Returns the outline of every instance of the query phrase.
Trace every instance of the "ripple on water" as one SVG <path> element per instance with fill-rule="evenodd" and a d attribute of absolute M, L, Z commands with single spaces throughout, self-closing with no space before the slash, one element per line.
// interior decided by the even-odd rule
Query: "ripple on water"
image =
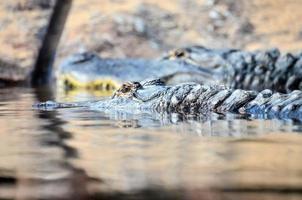
<path fill-rule="evenodd" d="M 151 115 L 147 113 L 140 113 L 134 114 L 115 112 L 99 112 L 83 109 L 63 109 L 51 111 L 40 111 L 31 109 L 31 105 L 37 101 L 32 90 L 18 89 L 13 89 L 9 91 L 0 91 L 0 183 L 6 187 L 0 187 L 0 198 L 16 197 L 29 198 L 72 198 L 75 194 L 84 198 L 95 197 L 121 197 L 131 197 L 135 194 L 141 197 L 156 197 L 160 194 L 168 199 L 183 198 L 193 199 L 201 196 L 210 199 L 264 199 L 301 198 L 302 182 L 302 148 L 301 123 L 294 121 L 266 120 L 260 119 L 256 120 L 238 115 L 184 116 L 177 114 L 163 114 Z"/>

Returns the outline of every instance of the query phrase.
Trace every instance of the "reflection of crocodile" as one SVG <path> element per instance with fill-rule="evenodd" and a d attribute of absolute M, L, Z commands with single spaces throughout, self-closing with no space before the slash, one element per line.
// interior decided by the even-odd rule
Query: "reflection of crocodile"
<path fill-rule="evenodd" d="M 175 60 L 183 60 L 188 63 L 202 67 L 205 67 L 211 71 L 213 78 L 217 79 L 222 83 L 236 89 L 243 89 L 260 91 L 264 89 L 269 89 L 280 92 L 289 92 L 298 89 L 302 89 L 302 54 L 295 55 L 288 53 L 282 56 L 281 55 L 278 49 L 273 49 L 265 51 L 260 51 L 250 52 L 234 49 L 215 49 L 217 50 L 210 49 L 200 46 L 192 46 L 190 47 L 177 49 L 172 51 L 162 59 Z"/>
<path fill-rule="evenodd" d="M 287 92 L 302 88 L 302 56 L 298 55 L 286 54 L 280 57 L 280 52 L 276 49 L 265 51 L 249 52 L 231 49 L 209 49 L 199 46 L 194 46 L 175 50 L 165 56 L 160 60 L 126 59 L 103 59 L 91 53 L 76 54 L 67 59 L 59 68 L 57 77 L 58 82 L 70 88 L 79 88 L 103 90 L 108 91 L 110 95 L 114 89 L 119 87 L 123 81 L 141 81 L 147 79 L 159 78 L 169 84 L 181 83 L 182 82 L 215 83 L 224 84 L 235 89 L 248 89 L 260 91 L 264 89 L 270 89 L 274 91 Z"/>
<path fill-rule="evenodd" d="M 265 90 L 259 93 L 252 91 L 247 91 L 238 89 L 236 90 L 229 89 L 223 86 L 208 86 L 195 83 L 185 83 L 174 86 L 166 86 L 159 80 L 153 80 L 142 83 L 136 82 L 130 82 L 123 84 L 121 88 L 117 90 L 111 99 L 92 102 L 68 103 L 61 103 L 51 102 L 39 103 L 35 105 L 36 108 L 47 109 L 74 107 L 89 107 L 90 109 L 115 111 L 118 110 L 123 110 L 127 112 L 145 111 L 160 112 L 172 112 L 190 114 L 206 114 L 210 112 L 225 113 L 230 112 L 255 115 L 257 117 L 272 117 L 293 118 L 302 119 L 302 91 L 294 91 L 289 94 L 272 93 L 270 90 Z"/>

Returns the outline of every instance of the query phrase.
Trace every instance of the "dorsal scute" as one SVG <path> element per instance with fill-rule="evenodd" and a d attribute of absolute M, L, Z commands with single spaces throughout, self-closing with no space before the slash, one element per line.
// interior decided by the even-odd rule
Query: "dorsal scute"
<path fill-rule="evenodd" d="M 142 86 L 153 86 L 157 85 L 157 86 L 161 85 L 165 85 L 165 83 L 160 79 L 150 79 L 152 80 L 147 80 L 141 83 Z"/>

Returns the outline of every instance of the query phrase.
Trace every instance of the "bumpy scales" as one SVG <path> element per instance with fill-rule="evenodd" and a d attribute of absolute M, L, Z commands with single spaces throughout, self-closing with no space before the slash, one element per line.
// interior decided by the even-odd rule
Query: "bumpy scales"
<path fill-rule="evenodd" d="M 260 93 L 238 89 L 234 90 L 223 86 L 210 86 L 193 83 L 186 83 L 174 86 L 167 86 L 159 80 L 146 81 L 141 83 L 137 82 L 129 82 L 122 85 L 110 99 L 92 102 L 66 103 L 47 102 L 34 105 L 35 108 L 48 109 L 72 107 L 88 107 L 97 110 L 123 110 L 130 112 L 139 110 L 159 112 L 172 112 L 198 114 L 206 114 L 210 112 L 225 113 L 229 112 L 245 114 L 250 114 L 261 117 L 266 116 L 270 117 L 293 118 L 302 119 L 302 91 L 294 91 L 288 94 L 274 93 L 270 90 L 264 90 Z"/>
<path fill-rule="evenodd" d="M 228 86 L 233 89 L 241 89 L 261 91 L 264 89 L 268 89 L 279 92 L 290 92 L 298 89 L 302 89 L 302 54 L 294 54 L 288 53 L 281 56 L 279 50 L 275 49 L 264 51 L 257 51 L 251 52 L 234 49 L 210 49 L 200 46 L 191 46 L 172 51 L 162 58 L 153 60 L 135 59 L 109 59 L 101 58 L 94 54 L 88 53 L 76 54 L 65 60 L 59 68 L 57 75 L 59 85 L 65 85 L 66 88 L 80 88 L 112 91 L 119 87 L 123 82 L 130 81 L 140 81 L 148 79 L 160 78 L 168 84 L 176 84 L 186 82 L 193 82 L 205 84 L 223 84 Z"/>
<path fill-rule="evenodd" d="M 260 91 L 264 89 L 269 89 L 280 92 L 288 92 L 299 89 L 302 89 L 302 54 L 297 54 L 287 53 L 282 56 L 278 49 L 273 49 L 265 51 L 244 51 L 236 49 L 211 49 L 200 46 L 192 46 L 173 50 L 163 57 L 163 60 L 182 60 L 193 65 L 209 69 L 213 77 L 221 83 L 229 86 L 235 89 L 244 89 Z"/>

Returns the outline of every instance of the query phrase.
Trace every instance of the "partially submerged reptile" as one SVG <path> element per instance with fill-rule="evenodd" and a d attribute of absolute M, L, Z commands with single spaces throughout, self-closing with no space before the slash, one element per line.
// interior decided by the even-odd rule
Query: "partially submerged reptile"
<path fill-rule="evenodd" d="M 193 82 L 211 84 L 224 84 L 233 89 L 243 89 L 260 91 L 264 89 L 269 89 L 280 92 L 288 92 L 302 88 L 302 54 L 294 55 L 290 53 L 281 56 L 279 50 L 275 49 L 264 51 L 249 52 L 235 49 L 210 49 L 200 46 L 190 46 L 192 47 L 183 48 L 172 51 L 160 59 L 155 60 L 133 59 L 104 59 L 92 53 L 86 53 L 76 54 L 66 59 L 59 68 L 57 75 L 59 86 L 68 89 L 83 88 L 93 90 L 99 90 L 106 91 L 109 95 L 125 81 L 141 81 L 147 79 L 159 78 L 168 84 L 173 84 L 185 82 Z"/>
<path fill-rule="evenodd" d="M 168 86 L 158 79 L 144 82 L 128 82 L 122 85 L 114 94 L 111 99 L 89 102 L 67 103 L 60 103 L 50 101 L 34 105 L 35 108 L 42 109 L 68 108 L 73 107 L 86 107 L 90 109 L 111 112 L 118 110 L 128 112 L 145 112 L 166 113 L 201 114 L 208 114 L 209 112 L 224 113 L 228 112 L 252 115 L 259 118 L 274 117 L 302 119 L 302 91 L 297 90 L 287 94 L 274 93 L 270 90 L 264 90 L 260 93 L 253 91 L 249 91 L 238 89 L 234 90 L 226 87 L 217 85 L 209 86 L 196 83 L 185 83 L 173 86 Z"/>

